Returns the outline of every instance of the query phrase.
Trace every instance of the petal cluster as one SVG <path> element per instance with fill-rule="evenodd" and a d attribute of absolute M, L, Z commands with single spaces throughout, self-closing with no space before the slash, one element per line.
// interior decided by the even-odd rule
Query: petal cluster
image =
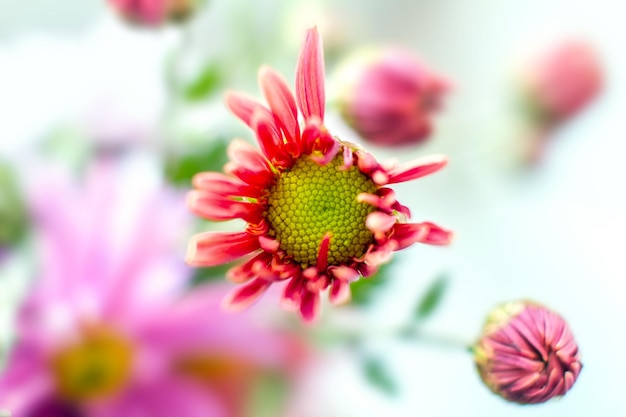
<path fill-rule="evenodd" d="M 505 304 L 492 311 L 485 325 L 484 332 L 474 349 L 476 364 L 481 377 L 487 386 L 495 393 L 510 401 L 522 404 L 541 403 L 555 397 L 562 396 L 572 388 L 582 369 L 577 344 L 568 326 L 562 317 L 546 307 L 530 302 L 519 301 Z"/>
<path fill-rule="evenodd" d="M 224 173 L 199 173 L 193 180 L 194 190 L 189 193 L 188 206 L 199 216 L 215 221 L 242 219 L 247 223 L 244 232 L 204 232 L 193 237 L 188 248 L 187 263 L 196 266 L 213 266 L 243 258 L 243 262 L 230 269 L 227 278 L 241 285 L 226 298 L 224 304 L 233 311 L 248 307 L 275 282 L 284 282 L 283 305 L 299 311 L 304 320 L 311 321 L 319 314 L 320 291 L 328 289 L 330 300 L 336 303 L 350 299 L 349 283 L 353 280 L 371 275 L 381 263 L 386 262 L 393 251 L 402 249 L 416 242 L 444 245 L 450 242 L 451 233 L 431 223 L 405 223 L 410 216 L 410 210 L 398 202 L 390 184 L 408 181 L 430 174 L 446 166 L 446 157 L 433 156 L 402 165 L 382 165 L 370 154 L 362 149 L 333 137 L 324 126 L 325 98 L 323 53 L 319 32 L 314 28 L 308 31 L 297 64 L 294 96 L 283 78 L 271 68 L 263 67 L 259 72 L 260 88 L 267 102 L 266 106 L 242 94 L 230 93 L 225 100 L 230 110 L 252 129 L 256 136 L 260 150 L 240 140 L 233 141 L 228 150 L 230 161 L 224 168 Z M 338 156 L 342 161 L 339 171 L 355 167 L 375 184 L 376 191 L 357 194 L 355 199 L 376 209 L 367 216 L 366 225 L 372 234 L 371 243 L 364 253 L 357 254 L 347 262 L 329 262 L 329 248 L 332 244 L 332 234 L 328 233 L 321 238 L 315 263 L 307 266 L 297 263 L 273 236 L 267 216 L 268 193 L 279 177 L 302 158 L 308 158 L 321 166 L 333 161 Z"/>

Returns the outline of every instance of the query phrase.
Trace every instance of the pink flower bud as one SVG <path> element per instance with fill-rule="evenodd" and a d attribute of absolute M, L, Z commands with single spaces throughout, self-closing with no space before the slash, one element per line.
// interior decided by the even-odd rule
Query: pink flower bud
<path fill-rule="evenodd" d="M 549 127 L 559 123 L 573 116 L 586 106 L 601 90 L 603 82 L 603 74 L 600 61 L 593 48 L 588 44 L 579 40 L 566 40 L 529 58 L 519 72 L 519 81 L 521 86 L 522 100 L 533 116 L 537 117 L 539 122 Z"/>
<path fill-rule="evenodd" d="M 394 48 L 378 48 L 359 52 L 348 58 L 340 70 L 337 81 L 341 89 L 338 98 L 341 113 L 345 121 L 366 140 L 376 144 L 389 146 L 421 143 L 431 135 L 433 114 L 439 110 L 442 96 L 449 88 L 449 84 L 441 77 L 433 73 L 416 57 L 410 51 Z"/>
<path fill-rule="evenodd" d="M 174 21 L 182 20 L 188 17 L 198 7 L 199 0 L 108 0 L 114 9 L 122 16 L 126 19 L 134 23 L 147 26 L 159 26 L 169 20 Z"/>
<path fill-rule="evenodd" d="M 495 393 L 510 401 L 522 404 L 541 403 L 555 397 L 564 395 L 574 384 L 582 368 L 578 352 L 578 347 L 569 328 L 563 318 L 552 310 L 532 302 L 518 301 L 504 304 L 496 308 L 489 314 L 484 327 L 482 336 L 474 347 L 474 357 L 480 375 L 485 384 Z"/>

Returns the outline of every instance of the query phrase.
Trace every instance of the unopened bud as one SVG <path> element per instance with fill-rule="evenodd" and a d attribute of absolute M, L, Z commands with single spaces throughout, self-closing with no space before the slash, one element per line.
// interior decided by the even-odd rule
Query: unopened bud
<path fill-rule="evenodd" d="M 348 57 L 338 72 L 336 80 L 339 89 L 338 102 L 342 116 L 347 123 L 364 139 L 376 144 L 389 146 L 421 143 L 429 137 L 433 128 L 433 116 L 440 108 L 443 95 L 449 90 L 448 82 L 433 72 L 413 54 L 409 51 L 397 48 L 375 48 L 360 51 Z"/>
<path fill-rule="evenodd" d="M 474 348 L 475 361 L 482 380 L 495 393 L 510 401 L 522 404 L 541 403 L 555 397 L 562 396 L 573 386 L 582 368 L 578 352 L 578 347 L 569 328 L 563 318 L 553 311 L 541 305 L 525 301 L 516 301 L 499 306 L 490 313 L 484 326 L 483 333 Z"/>

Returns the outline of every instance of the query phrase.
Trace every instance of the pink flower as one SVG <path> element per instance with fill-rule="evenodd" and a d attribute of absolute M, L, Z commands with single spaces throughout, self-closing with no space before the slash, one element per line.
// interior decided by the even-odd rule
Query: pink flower
<path fill-rule="evenodd" d="M 579 40 L 571 39 L 552 46 L 533 57 L 521 68 L 518 75 L 522 97 L 526 106 L 537 119 L 540 124 L 544 124 L 548 127 L 558 124 L 578 113 L 596 97 L 603 85 L 603 69 L 595 50 L 588 44 Z"/>
<path fill-rule="evenodd" d="M 242 232 L 207 232 L 194 236 L 189 245 L 187 260 L 193 266 L 212 266 L 245 258 L 242 263 L 230 269 L 228 276 L 232 281 L 242 284 L 225 299 L 225 305 L 233 310 L 239 310 L 251 304 L 274 283 L 285 282 L 283 301 L 288 308 L 299 309 L 304 320 L 312 321 L 319 312 L 321 291 L 328 288 L 331 302 L 339 303 L 350 299 L 350 281 L 371 274 L 396 251 L 418 242 L 445 246 L 451 240 L 451 233 L 431 223 L 405 223 L 411 212 L 398 202 L 394 192 L 388 185 L 416 179 L 439 170 L 447 163 L 443 156 L 432 156 L 402 165 L 381 165 L 366 151 L 332 136 L 323 125 L 325 102 L 323 56 L 320 36 L 315 28 L 308 31 L 296 71 L 296 98 L 292 94 L 283 78 L 270 68 L 264 67 L 259 71 L 259 83 L 270 108 L 239 94 L 231 93 L 226 98 L 228 107 L 255 132 L 262 152 L 240 140 L 234 140 L 227 151 L 231 160 L 225 167 L 226 174 L 210 172 L 197 174 L 193 181 L 196 190 L 190 192 L 188 202 L 192 211 L 205 218 L 216 221 L 240 218 L 248 224 Z M 304 118 L 302 127 L 298 119 L 298 108 Z"/>
<path fill-rule="evenodd" d="M 122 16 L 132 22 L 148 26 L 158 26 L 162 24 L 167 20 L 180 20 L 189 16 L 198 6 L 199 0 L 108 0 L 112 7 Z"/>
<path fill-rule="evenodd" d="M 110 179 L 109 172 L 100 172 L 89 179 L 87 190 L 58 189 L 48 185 L 40 190 L 35 208 L 39 237 L 44 253 L 41 275 L 20 310 L 15 344 L 9 354 L 6 367 L 0 375 L 0 410 L 11 410 L 14 417 L 95 416 L 231 417 L 239 414 L 247 387 L 262 370 L 287 370 L 298 358 L 298 345 L 285 336 L 255 326 L 249 315 L 224 315 L 219 306 L 225 292 L 222 286 L 200 287 L 189 293 L 183 292 L 190 271 L 174 254 L 169 226 L 179 229 L 183 223 L 171 204 L 174 200 L 159 194 L 139 201 L 138 207 L 130 207 L 129 200 L 117 198 L 124 184 Z M 143 182 L 132 195 L 146 189 Z M 130 219 L 130 227 L 119 227 Z"/>
<path fill-rule="evenodd" d="M 574 384 L 582 368 L 578 352 L 578 347 L 568 326 L 562 317 L 548 308 L 532 302 L 520 301 L 505 304 L 493 310 L 488 317 L 481 337 L 474 349 L 475 360 L 481 377 L 487 386 L 495 393 L 510 401 L 525 404 L 541 403 L 558 396 L 563 396 Z"/>
<path fill-rule="evenodd" d="M 443 95 L 449 90 L 449 83 L 431 71 L 411 51 L 395 48 L 378 48 L 359 52 L 348 58 L 339 73 L 341 91 L 338 98 L 341 113 L 346 122 L 366 140 L 379 145 L 389 146 L 422 143 L 432 134 L 432 120 L 436 112 L 440 110 Z"/>

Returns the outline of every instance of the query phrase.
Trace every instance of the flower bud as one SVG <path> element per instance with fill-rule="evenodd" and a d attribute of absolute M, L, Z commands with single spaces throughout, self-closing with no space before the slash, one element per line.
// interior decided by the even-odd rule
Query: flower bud
<path fill-rule="evenodd" d="M 123 17 L 129 21 L 141 25 L 158 27 L 168 21 L 181 21 L 187 18 L 195 11 L 199 4 L 199 0 L 108 0 L 112 7 Z"/>
<path fill-rule="evenodd" d="M 545 127 L 551 127 L 572 117 L 585 107 L 601 90 L 603 82 L 602 66 L 596 53 L 590 45 L 582 41 L 576 40 L 566 40 L 529 58 L 519 70 L 518 77 L 523 107 L 528 111 L 535 121 Z"/>
<path fill-rule="evenodd" d="M 542 403 L 554 397 L 564 395 L 574 384 L 582 368 L 578 352 L 578 347 L 569 328 L 563 318 L 552 310 L 532 302 L 518 301 L 504 304 L 493 310 L 487 318 L 482 335 L 474 347 L 474 359 L 483 382 L 495 393 L 510 401 L 522 404 Z"/>
<path fill-rule="evenodd" d="M 376 48 L 360 51 L 349 57 L 340 68 L 336 81 L 339 87 L 338 103 L 342 117 L 364 139 L 376 144 L 389 146 L 421 143 L 430 136 L 432 129 L 432 117 L 440 108 L 442 96 L 449 88 L 447 81 L 432 72 L 416 57 L 410 51 L 394 48 Z"/>

